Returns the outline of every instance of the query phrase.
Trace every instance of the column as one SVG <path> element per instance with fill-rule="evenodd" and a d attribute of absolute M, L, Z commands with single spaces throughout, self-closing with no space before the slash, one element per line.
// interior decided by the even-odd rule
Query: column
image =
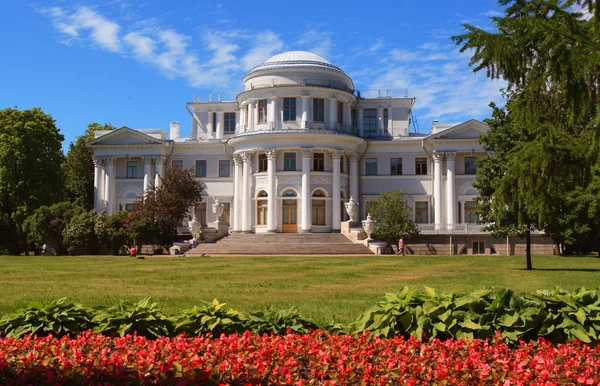
<path fill-rule="evenodd" d="M 379 136 L 383 135 L 383 108 L 377 108 L 376 111 L 376 126 L 377 134 L 375 135 Z"/>
<path fill-rule="evenodd" d="M 251 101 L 253 102 L 249 102 L 248 117 L 248 126 L 250 126 L 246 129 L 249 131 L 253 131 L 255 127 L 255 115 L 256 101 Z"/>
<path fill-rule="evenodd" d="M 220 111 L 218 112 L 217 113 L 217 121 L 216 138 L 220 140 L 224 139 L 223 138 L 224 126 L 224 112 Z"/>
<path fill-rule="evenodd" d="M 434 167 L 434 221 L 436 229 L 440 229 L 439 225 L 442 224 L 442 169 L 443 153 L 439 153 L 434 151 L 433 153 Z"/>
<path fill-rule="evenodd" d="M 267 114 L 268 112 L 268 126 L 270 130 L 272 130 L 277 129 L 278 125 L 277 124 L 277 98 L 275 97 L 269 97 L 269 104 Z"/>
<path fill-rule="evenodd" d="M 332 150 L 331 154 L 333 162 L 333 170 L 332 193 L 332 230 L 335 234 L 341 232 L 341 168 L 340 166 L 341 162 L 341 158 L 344 152 L 340 150 Z"/>
<path fill-rule="evenodd" d="M 156 156 L 158 157 L 154 157 L 155 167 L 155 189 L 157 189 L 161 187 L 164 174 L 164 165 L 166 161 L 167 157 L 165 156 Z"/>
<path fill-rule="evenodd" d="M 311 205 L 310 188 L 311 186 L 310 181 L 312 153 L 312 148 L 301 148 L 302 160 L 302 195 L 301 199 L 302 211 L 301 233 L 306 233 L 311 232 Z"/>
<path fill-rule="evenodd" d="M 242 200 L 241 202 L 242 194 L 242 187 L 243 183 L 242 178 L 242 157 L 238 154 L 233 155 L 234 171 L 234 188 L 233 211 L 233 232 L 241 232 L 241 212 Z"/>
<path fill-rule="evenodd" d="M 356 152 L 347 153 L 349 164 L 349 174 L 350 196 L 353 197 L 355 202 L 360 204 L 359 189 L 359 181 L 358 164 L 359 156 Z M 357 219 L 361 218 L 359 214 L 356 218 Z"/>
<path fill-rule="evenodd" d="M 364 136 L 364 109 L 362 108 L 357 108 L 357 127 L 359 136 L 362 137 Z"/>
<path fill-rule="evenodd" d="M 447 215 L 446 224 L 455 224 L 455 214 L 456 210 L 455 206 L 456 202 L 455 195 L 455 166 L 456 152 L 446 152 L 445 155 L 447 167 L 446 194 Z"/>
<path fill-rule="evenodd" d="M 301 128 L 308 128 L 309 103 L 310 99 L 309 96 L 301 96 L 302 101 L 301 120 Z"/>
<path fill-rule="evenodd" d="M 343 104 L 344 112 L 343 121 L 343 125 L 347 127 L 351 127 L 352 125 L 351 103 L 345 103 Z"/>
<path fill-rule="evenodd" d="M 99 213 L 102 209 L 102 180 L 104 173 L 104 165 L 103 161 L 101 157 L 94 157 L 93 161 L 94 165 L 94 209 Z"/>
<path fill-rule="evenodd" d="M 238 132 L 236 132 L 236 134 L 245 132 L 246 127 L 245 126 L 245 105 L 241 105 L 239 111 L 239 119 Z"/>
<path fill-rule="evenodd" d="M 266 149 L 265 151 L 267 158 L 268 166 L 267 164 L 268 178 L 268 192 L 267 190 L 268 198 L 267 223 L 267 232 L 276 232 L 277 226 L 277 208 L 278 210 L 276 183 L 276 162 L 278 153 L 278 149 Z"/>
<path fill-rule="evenodd" d="M 332 130 L 336 130 L 337 128 L 337 112 L 338 108 L 337 99 L 330 98 L 329 100 L 328 98 L 329 106 L 329 125 L 328 129 Z"/>
<path fill-rule="evenodd" d="M 114 214 L 113 208 L 115 208 L 114 196 L 113 192 L 115 189 L 114 185 L 115 183 L 115 178 L 116 158 L 112 157 L 105 157 L 105 170 L 106 174 L 105 181 L 105 191 L 104 195 L 106 204 L 106 211 L 108 215 Z"/>
<path fill-rule="evenodd" d="M 251 193 L 251 184 L 252 162 L 254 156 L 254 152 L 242 152 L 241 155 L 243 162 L 243 175 L 242 198 L 242 232 L 247 233 L 251 233 L 251 204 L 252 200 Z"/>
<path fill-rule="evenodd" d="M 144 178 L 143 189 L 144 197 L 150 188 L 152 183 L 151 178 L 151 170 L 153 158 L 148 156 L 143 156 L 142 159 L 144 167 Z"/>

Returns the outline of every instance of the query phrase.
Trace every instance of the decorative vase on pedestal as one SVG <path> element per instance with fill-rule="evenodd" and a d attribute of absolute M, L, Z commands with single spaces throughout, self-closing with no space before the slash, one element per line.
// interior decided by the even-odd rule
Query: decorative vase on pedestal
<path fill-rule="evenodd" d="M 352 195 L 347 203 L 345 203 L 345 208 L 347 213 L 350 218 L 350 221 L 354 222 L 355 221 L 355 217 L 357 213 L 358 209 L 358 204 L 354 201 Z"/>
<path fill-rule="evenodd" d="M 214 198 L 215 203 L 212 206 L 212 211 L 216 218 L 216 220 L 217 226 L 220 222 L 220 220 L 224 210 L 224 205 L 220 203 L 219 202 L 218 198 Z"/>
<path fill-rule="evenodd" d="M 192 236 L 192 237 L 195 241 L 199 239 L 199 233 L 201 228 L 201 224 L 197 219 L 195 211 L 194 211 L 193 215 L 192 220 L 188 222 L 188 227 Z"/>
<path fill-rule="evenodd" d="M 372 240 L 371 236 L 374 230 L 375 225 L 375 221 L 373 221 L 370 215 L 371 214 L 367 214 L 367 219 L 362 221 L 363 228 L 368 238 L 367 237 L 367 242 L 372 241 Z"/>

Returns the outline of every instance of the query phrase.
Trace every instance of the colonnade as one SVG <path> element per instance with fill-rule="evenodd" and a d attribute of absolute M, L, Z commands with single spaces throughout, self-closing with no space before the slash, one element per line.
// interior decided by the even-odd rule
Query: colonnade
<path fill-rule="evenodd" d="M 456 213 L 454 204 L 456 200 L 455 191 L 455 168 L 456 152 L 441 152 L 433 151 L 434 172 L 433 190 L 434 210 L 434 223 L 437 225 L 441 225 L 443 216 L 443 198 L 442 185 L 443 179 L 442 166 L 445 159 L 446 162 L 446 224 L 450 225 L 455 224 L 455 213 Z"/>

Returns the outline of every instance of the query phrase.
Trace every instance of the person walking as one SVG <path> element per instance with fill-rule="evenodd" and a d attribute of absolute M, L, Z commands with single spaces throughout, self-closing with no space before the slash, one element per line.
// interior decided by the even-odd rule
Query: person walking
<path fill-rule="evenodd" d="M 405 255 L 404 248 L 404 243 L 403 238 L 400 238 L 398 242 L 398 250 L 397 255 L 401 255 L 400 254 L 404 256 Z"/>

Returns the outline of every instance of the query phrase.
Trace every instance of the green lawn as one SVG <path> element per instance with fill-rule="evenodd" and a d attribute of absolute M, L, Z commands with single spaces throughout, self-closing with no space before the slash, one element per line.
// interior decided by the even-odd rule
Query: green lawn
<path fill-rule="evenodd" d="M 108 256 L 62 257 L 0 256 L 0 315 L 23 307 L 33 301 L 48 301 L 63 297 L 88 305 L 113 305 L 121 299 L 137 300 L 150 296 L 170 313 L 191 307 L 201 300 L 218 299 L 237 309 L 249 311 L 273 305 L 278 309 L 296 305 L 304 315 L 323 320 L 335 317 L 342 322 L 352 320 L 362 311 L 373 305 L 387 292 L 392 292 L 404 286 L 422 287 L 430 286 L 443 292 L 458 288 L 464 291 L 485 287 L 508 287 L 517 291 L 551 288 L 557 285 L 569 289 L 580 287 L 596 288 L 600 282 L 600 259 L 595 257 L 534 257 L 533 264 L 536 270 L 528 272 L 523 269 L 525 265 L 524 257 L 459 256 L 429 256 L 407 257 L 385 256 L 353 257 L 226 257 L 213 258 L 151 257 L 142 260 Z"/>

